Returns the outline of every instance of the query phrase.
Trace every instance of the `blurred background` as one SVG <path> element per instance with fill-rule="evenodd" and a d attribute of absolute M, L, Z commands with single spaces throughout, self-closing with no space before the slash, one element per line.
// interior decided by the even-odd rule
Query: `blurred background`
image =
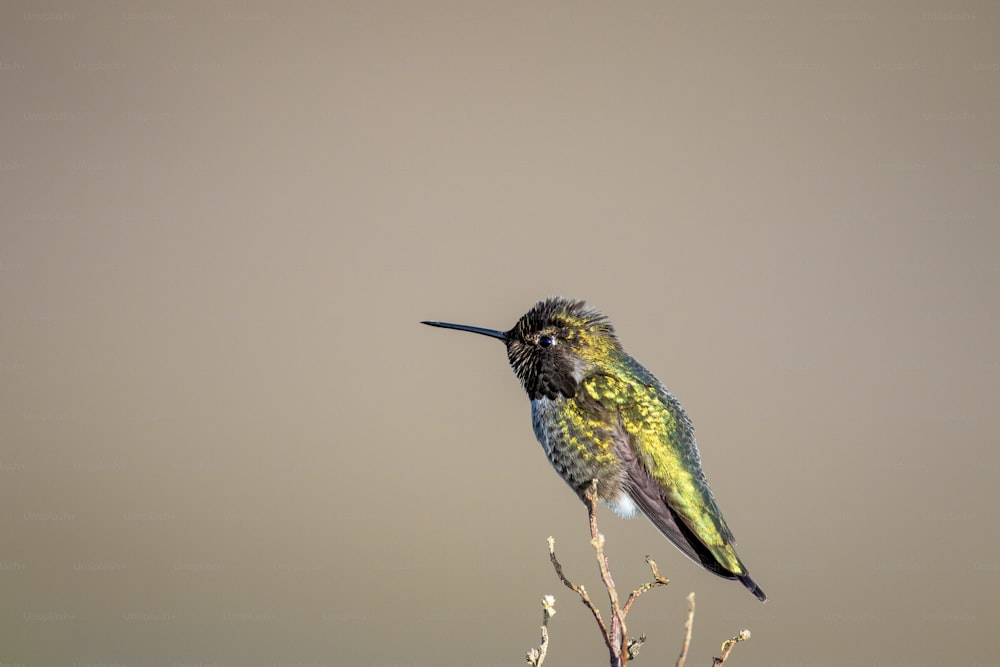
<path fill-rule="evenodd" d="M 639 664 L 672 664 L 680 647 L 688 591 L 699 597 L 689 664 L 709 665 L 723 640 L 748 627 L 754 636 L 733 652 L 730 665 L 977 665 L 992 662 L 1000 579 L 998 403 L 1000 396 L 1000 11 L 994 2 L 709 2 L 685 8 L 658 2 L 3 3 L 0 25 L 0 664 L 8 665 L 519 665 L 538 637 L 543 594 L 557 596 L 547 665 L 607 665 L 606 650 L 586 609 L 556 580 L 545 551 L 551 534 L 568 575 L 600 592 L 583 506 L 551 470 L 531 432 L 528 402 L 495 341 L 420 326 L 428 318 L 506 329 L 538 299 L 556 294 L 585 299 L 611 317 L 625 345 L 682 400 L 697 425 L 704 466 L 753 575 L 770 596 L 767 605 L 687 561 L 646 522 L 600 515 L 616 582 L 627 591 L 650 578 L 642 557 L 652 555 L 672 583 L 637 602 L 628 629 L 649 636 Z"/>

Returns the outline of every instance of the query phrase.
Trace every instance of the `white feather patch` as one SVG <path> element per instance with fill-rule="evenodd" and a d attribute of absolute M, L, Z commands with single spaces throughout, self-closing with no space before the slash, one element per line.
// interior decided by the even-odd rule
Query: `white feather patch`
<path fill-rule="evenodd" d="M 613 511 L 623 518 L 633 518 L 639 514 L 639 510 L 631 498 L 626 493 L 622 492 L 615 497 L 605 502 Z"/>

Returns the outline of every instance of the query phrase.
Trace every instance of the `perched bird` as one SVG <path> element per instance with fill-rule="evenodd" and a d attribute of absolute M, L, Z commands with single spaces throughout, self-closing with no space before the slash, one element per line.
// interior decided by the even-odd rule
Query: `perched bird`
<path fill-rule="evenodd" d="M 482 334 L 503 341 L 513 370 L 530 398 L 533 430 L 553 467 L 582 500 L 590 488 L 596 488 L 597 498 L 626 518 L 641 512 L 685 555 L 720 577 L 739 580 L 758 600 L 765 601 L 767 596 L 753 580 L 734 549 L 734 539 L 715 500 L 701 466 L 692 423 L 678 401 L 655 376 L 624 351 L 608 318 L 580 301 L 555 297 L 538 302 L 508 332 L 428 320 L 422 324 Z"/>

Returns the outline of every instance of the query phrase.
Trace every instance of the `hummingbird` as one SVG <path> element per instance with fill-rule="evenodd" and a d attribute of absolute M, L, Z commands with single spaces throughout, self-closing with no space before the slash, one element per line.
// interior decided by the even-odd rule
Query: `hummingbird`
<path fill-rule="evenodd" d="M 530 399 L 533 431 L 551 465 L 584 502 L 590 489 L 595 489 L 597 498 L 626 519 L 641 513 L 681 552 L 713 574 L 741 582 L 760 602 L 767 600 L 764 591 L 755 583 L 734 549 L 735 540 L 715 500 L 701 464 L 692 422 L 678 401 L 653 374 L 625 352 L 608 318 L 582 301 L 553 296 L 537 303 L 508 331 L 426 320 L 426 325 L 476 333 L 503 341 L 510 365 Z"/>

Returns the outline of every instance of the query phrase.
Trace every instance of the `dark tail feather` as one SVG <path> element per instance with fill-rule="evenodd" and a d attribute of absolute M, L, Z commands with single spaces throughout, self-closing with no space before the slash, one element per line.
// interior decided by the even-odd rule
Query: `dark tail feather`
<path fill-rule="evenodd" d="M 737 578 L 759 601 L 764 602 L 768 599 L 763 590 L 757 585 L 749 575 L 745 574 L 743 575 L 738 575 Z"/>

